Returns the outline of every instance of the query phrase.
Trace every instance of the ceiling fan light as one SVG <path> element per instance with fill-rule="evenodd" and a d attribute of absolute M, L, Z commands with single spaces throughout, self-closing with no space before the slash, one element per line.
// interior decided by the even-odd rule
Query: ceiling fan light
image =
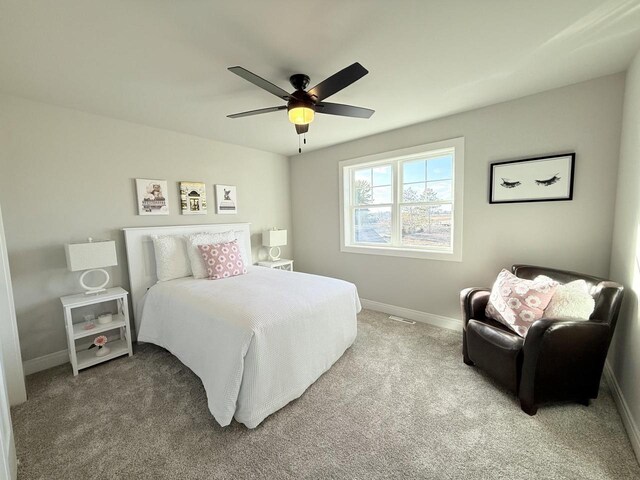
<path fill-rule="evenodd" d="M 291 108 L 288 111 L 288 116 L 291 123 L 298 125 L 305 125 L 311 123 L 314 119 L 314 115 L 315 113 L 313 109 L 308 107 L 302 106 Z"/>

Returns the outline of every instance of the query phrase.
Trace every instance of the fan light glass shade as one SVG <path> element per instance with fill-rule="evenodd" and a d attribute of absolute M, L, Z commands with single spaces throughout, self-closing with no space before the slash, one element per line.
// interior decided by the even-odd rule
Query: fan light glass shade
<path fill-rule="evenodd" d="M 306 107 L 294 107 L 289 110 L 288 114 L 290 122 L 297 125 L 305 125 L 311 123 L 314 119 L 314 115 L 315 113 L 313 109 Z"/>

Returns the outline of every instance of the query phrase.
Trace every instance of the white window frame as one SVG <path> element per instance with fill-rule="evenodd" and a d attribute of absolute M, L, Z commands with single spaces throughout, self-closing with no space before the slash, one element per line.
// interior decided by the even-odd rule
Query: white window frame
<path fill-rule="evenodd" d="M 382 153 L 340 161 L 339 166 L 340 220 L 340 248 L 341 252 L 452 261 L 462 262 L 463 191 L 464 179 L 464 137 L 450 139 Z M 353 196 L 351 190 L 353 182 L 351 176 L 356 167 L 373 167 L 393 163 L 392 193 L 394 201 L 391 209 L 397 209 L 398 213 L 392 215 L 394 231 L 399 229 L 402 190 L 400 162 L 420 158 L 438 156 L 447 153 L 453 153 L 452 180 L 452 247 L 418 247 L 391 245 L 352 243 L 353 231 L 351 209 Z M 388 206 L 388 204 L 378 206 Z"/>

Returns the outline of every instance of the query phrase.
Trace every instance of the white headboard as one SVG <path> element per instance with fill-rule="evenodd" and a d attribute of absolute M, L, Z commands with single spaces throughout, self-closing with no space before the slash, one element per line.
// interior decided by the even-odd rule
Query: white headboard
<path fill-rule="evenodd" d="M 157 282 L 155 256 L 151 235 L 186 235 L 199 232 L 221 233 L 233 230 L 236 234 L 239 241 L 244 242 L 244 251 L 251 256 L 250 223 L 229 223 L 227 224 L 210 224 L 150 227 L 123 228 L 125 237 L 133 312 L 137 334 L 140 320 L 139 309 L 140 303 L 147 290 Z M 247 263 L 253 263 L 251 257 Z"/>

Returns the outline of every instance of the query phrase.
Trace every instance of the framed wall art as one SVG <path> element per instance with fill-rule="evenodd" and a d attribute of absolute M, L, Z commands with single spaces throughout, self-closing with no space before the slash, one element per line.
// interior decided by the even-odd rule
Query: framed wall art
<path fill-rule="evenodd" d="M 236 187 L 227 185 L 215 185 L 216 197 L 216 214 L 237 214 L 237 202 Z"/>
<path fill-rule="evenodd" d="M 182 214 L 207 214 L 206 187 L 204 183 L 196 182 L 180 182 L 180 193 Z"/>
<path fill-rule="evenodd" d="M 138 208 L 138 215 L 169 215 L 169 200 L 167 196 L 167 180 L 140 179 L 136 179 L 136 185 Z"/>
<path fill-rule="evenodd" d="M 553 201 L 572 200 L 573 194 L 573 182 L 575 162 L 575 152 L 565 154 L 531 158 L 521 160 L 498 162 L 490 164 L 490 204 L 507 203 Z"/>

